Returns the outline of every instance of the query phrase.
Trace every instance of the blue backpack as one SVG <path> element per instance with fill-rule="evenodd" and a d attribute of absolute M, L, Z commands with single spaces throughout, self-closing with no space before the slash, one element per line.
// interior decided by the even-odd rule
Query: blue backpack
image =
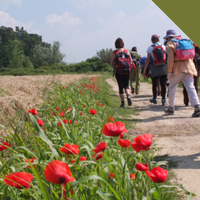
<path fill-rule="evenodd" d="M 179 60 L 187 60 L 193 58 L 195 55 L 195 51 L 194 47 L 190 41 L 186 39 L 181 39 L 179 40 L 173 39 L 169 41 L 173 41 L 177 42 L 176 55 Z"/>

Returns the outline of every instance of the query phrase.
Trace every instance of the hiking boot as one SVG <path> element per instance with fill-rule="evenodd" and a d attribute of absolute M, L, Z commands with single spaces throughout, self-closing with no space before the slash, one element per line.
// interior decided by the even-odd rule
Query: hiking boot
<path fill-rule="evenodd" d="M 127 97 L 128 105 L 129 106 L 133 105 L 132 104 L 132 101 L 130 97 Z"/>
<path fill-rule="evenodd" d="M 162 99 L 162 106 L 166 106 L 167 104 L 166 105 L 166 100 L 164 99 Z"/>
<path fill-rule="evenodd" d="M 194 114 L 193 112 L 192 117 L 200 117 L 200 110 L 199 106 L 195 106 L 194 109 Z"/>
<path fill-rule="evenodd" d="M 131 88 L 131 93 L 134 94 L 134 88 Z"/>
<path fill-rule="evenodd" d="M 155 104 L 157 104 L 157 99 L 151 98 L 153 99 L 148 100 L 152 103 Z"/>
<path fill-rule="evenodd" d="M 169 115 L 174 115 L 174 108 L 170 107 L 166 108 L 165 108 L 164 112 Z"/>
<path fill-rule="evenodd" d="M 125 106 L 126 105 L 122 104 L 119 106 L 125 108 Z"/>

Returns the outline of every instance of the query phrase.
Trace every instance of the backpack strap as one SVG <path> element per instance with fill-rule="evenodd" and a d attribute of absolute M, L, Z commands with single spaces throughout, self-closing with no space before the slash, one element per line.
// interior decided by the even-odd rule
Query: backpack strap
<path fill-rule="evenodd" d="M 178 40 L 176 39 L 172 39 L 169 41 L 173 41 L 178 42 Z"/>
<path fill-rule="evenodd" d="M 124 53 L 127 53 L 127 49 L 124 49 Z"/>
<path fill-rule="evenodd" d="M 118 55 L 120 53 L 118 52 L 120 51 L 116 50 L 113 52 Z"/>

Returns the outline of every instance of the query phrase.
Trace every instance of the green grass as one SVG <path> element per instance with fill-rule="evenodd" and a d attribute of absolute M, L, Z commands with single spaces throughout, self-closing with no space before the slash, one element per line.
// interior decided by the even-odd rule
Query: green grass
<path fill-rule="evenodd" d="M 120 96 L 119 98 L 118 92 L 114 91 L 113 92 L 112 86 L 107 83 L 106 80 L 106 79 L 111 78 L 116 82 L 116 86 L 117 84 L 116 79 L 112 77 L 112 74 L 110 73 L 103 73 L 102 76 L 103 82 L 103 86 L 102 86 L 104 93 L 105 100 L 104 98 L 104 100 L 109 108 L 106 112 L 107 112 L 107 115 L 112 117 L 116 120 L 114 121 L 121 121 L 125 123 L 127 129 L 134 128 L 135 123 L 139 122 L 138 121 L 137 119 L 134 119 L 134 115 L 138 115 L 139 113 L 140 112 L 133 107 L 135 106 L 131 106 L 129 107 L 127 106 L 127 102 L 125 102 L 126 106 L 125 108 L 121 108 L 119 107 L 121 103 Z"/>

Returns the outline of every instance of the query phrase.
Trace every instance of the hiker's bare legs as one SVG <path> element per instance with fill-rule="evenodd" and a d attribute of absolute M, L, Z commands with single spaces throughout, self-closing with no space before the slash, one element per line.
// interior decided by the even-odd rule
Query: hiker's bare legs
<path fill-rule="evenodd" d="M 121 101 L 124 101 L 124 94 L 120 94 Z"/>

